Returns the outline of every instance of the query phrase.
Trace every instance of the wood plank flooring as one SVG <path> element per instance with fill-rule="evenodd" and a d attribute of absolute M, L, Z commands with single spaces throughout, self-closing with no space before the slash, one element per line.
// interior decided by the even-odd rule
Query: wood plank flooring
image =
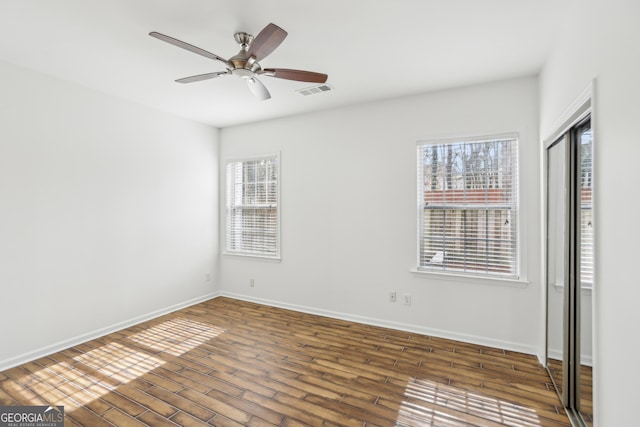
<path fill-rule="evenodd" d="M 405 332 L 363 325 L 225 298 L 217 298 L 25 364 L 0 373 L 0 405 L 65 405 L 66 426 L 320 426 L 489 426 L 566 427 L 570 424 L 560 405 L 548 375 L 533 356 Z"/>

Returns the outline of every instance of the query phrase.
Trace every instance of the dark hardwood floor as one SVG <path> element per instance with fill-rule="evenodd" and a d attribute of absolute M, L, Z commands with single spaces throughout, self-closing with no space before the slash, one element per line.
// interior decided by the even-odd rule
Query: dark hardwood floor
<path fill-rule="evenodd" d="M 332 319 L 225 298 L 217 298 L 24 364 L 0 373 L 0 405 L 64 405 L 66 426 L 257 426 L 529 426 L 566 427 L 570 424 L 560 405 L 547 373 L 533 356 L 470 344 Z"/>

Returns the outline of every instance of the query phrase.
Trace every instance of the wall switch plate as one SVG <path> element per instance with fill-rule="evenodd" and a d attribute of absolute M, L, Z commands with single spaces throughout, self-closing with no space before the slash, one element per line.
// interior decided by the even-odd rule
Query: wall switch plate
<path fill-rule="evenodd" d="M 397 296 L 395 291 L 391 291 L 389 294 L 389 301 L 392 302 L 396 302 Z"/>
<path fill-rule="evenodd" d="M 249 280 L 249 285 L 250 287 L 254 287 L 255 283 L 253 278 Z"/>
<path fill-rule="evenodd" d="M 409 294 L 405 294 L 403 295 L 404 305 L 410 306 L 411 304 L 411 295 Z"/>

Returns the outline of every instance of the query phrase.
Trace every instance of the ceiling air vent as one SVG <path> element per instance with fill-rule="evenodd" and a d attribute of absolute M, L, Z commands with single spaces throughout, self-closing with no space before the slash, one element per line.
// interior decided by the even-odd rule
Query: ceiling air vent
<path fill-rule="evenodd" d="M 315 86 L 297 90 L 295 91 L 305 96 L 311 95 L 329 91 L 334 89 L 328 85 L 324 84 L 323 85 Z"/>

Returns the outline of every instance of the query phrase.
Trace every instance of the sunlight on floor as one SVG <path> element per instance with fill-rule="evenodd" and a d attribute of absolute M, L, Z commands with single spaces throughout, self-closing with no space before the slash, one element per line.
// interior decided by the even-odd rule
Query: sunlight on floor
<path fill-rule="evenodd" d="M 507 426 L 530 427 L 541 426 L 540 421 L 535 411 L 512 402 L 506 401 L 467 391 L 432 381 L 413 378 L 407 384 L 405 392 L 405 399 L 399 409 L 397 423 L 401 425 L 417 425 L 416 420 L 426 425 L 457 422 L 461 423 L 472 423 L 478 419 L 477 417 Z M 459 418 L 450 414 L 451 410 L 461 411 Z M 446 407 L 447 411 L 443 411 Z"/>
<path fill-rule="evenodd" d="M 155 350 L 166 352 L 174 356 L 178 356 L 220 335 L 224 330 L 207 324 L 184 318 L 176 318 L 156 326 L 143 331 L 130 337 L 130 340 Z"/>
<path fill-rule="evenodd" d="M 115 342 L 103 346 L 96 349 L 75 357 L 73 359 L 82 364 L 83 369 L 90 368 L 98 372 L 103 376 L 125 383 L 141 376 L 166 362 L 162 360 L 154 357 L 137 349 L 130 348 L 119 343 Z"/>
<path fill-rule="evenodd" d="M 122 384 L 126 384 L 165 364 L 170 358 L 166 356 L 156 357 L 162 352 L 174 357 L 179 356 L 222 334 L 224 330 L 210 325 L 185 318 L 174 318 L 118 341 L 114 341 L 55 364 L 36 369 L 34 363 L 30 364 L 29 374 L 19 379 L 19 383 L 25 385 L 35 393 L 34 396 L 18 384 L 11 385 L 15 392 L 21 394 L 28 399 L 47 402 L 48 404 L 63 405 L 68 412 L 80 406 L 86 405 L 98 398 L 116 389 Z M 127 339 L 134 344 L 130 346 L 125 345 Z"/>

